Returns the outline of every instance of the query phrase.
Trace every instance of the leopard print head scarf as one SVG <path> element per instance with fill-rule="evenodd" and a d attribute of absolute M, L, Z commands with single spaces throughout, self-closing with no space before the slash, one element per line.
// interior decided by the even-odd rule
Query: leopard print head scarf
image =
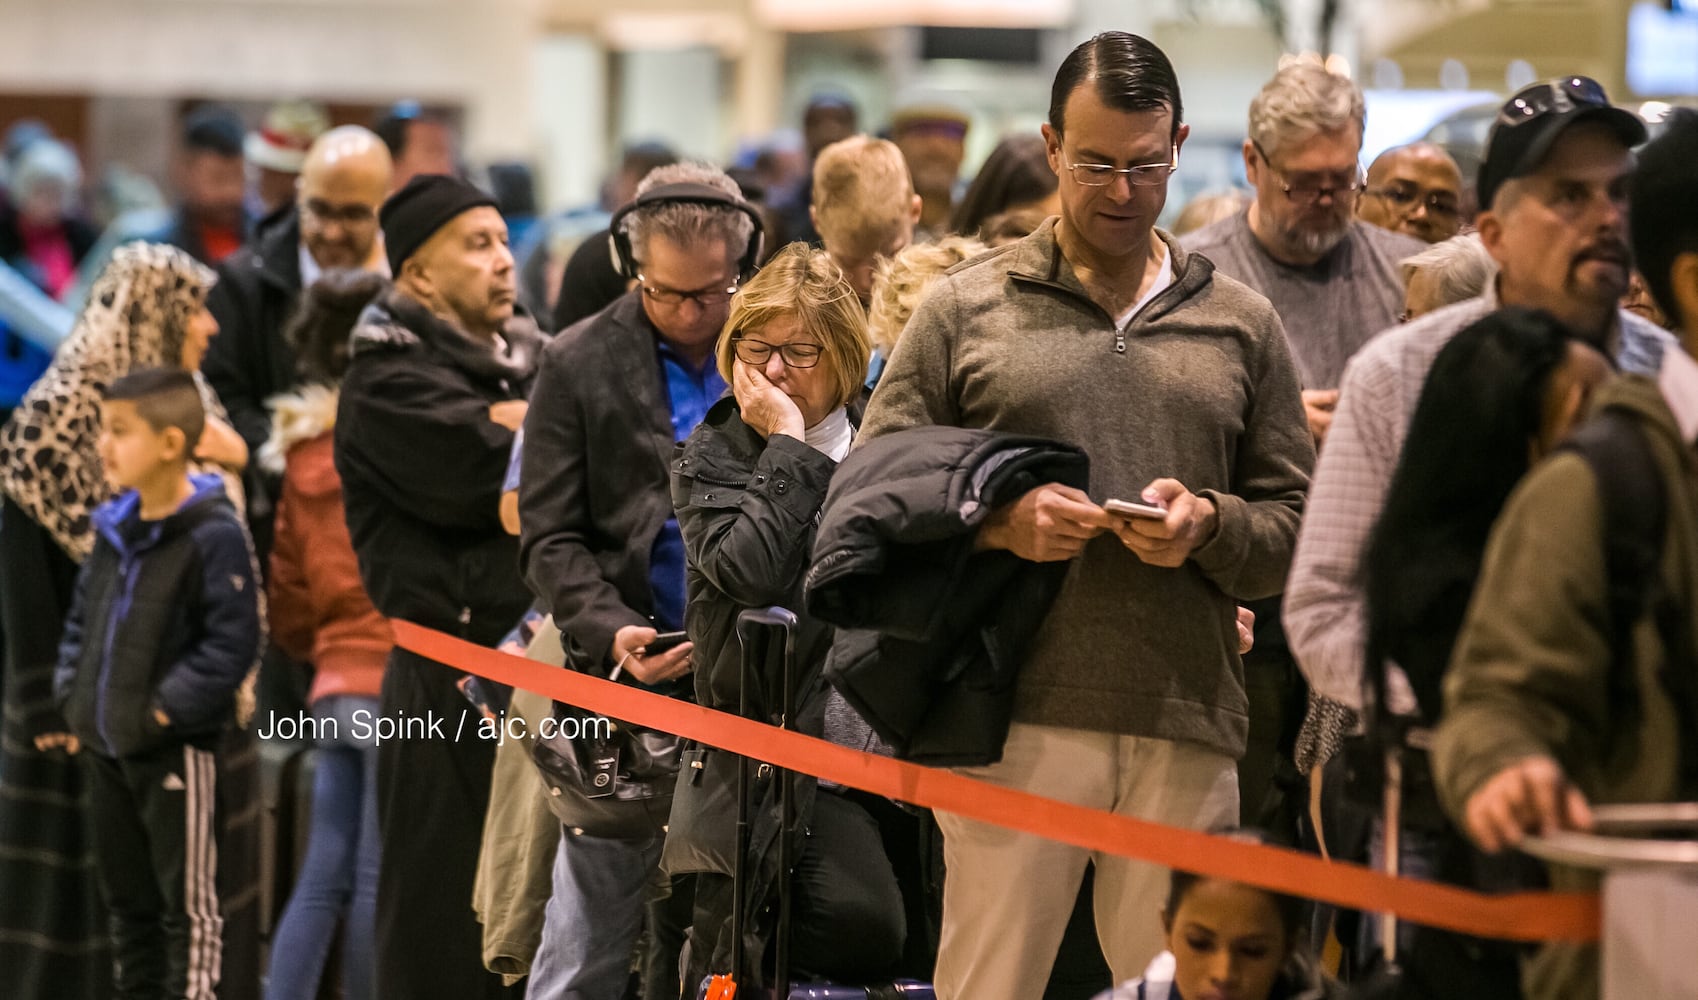
<path fill-rule="evenodd" d="M 187 322 L 201 307 L 216 275 L 180 249 L 160 244 L 134 243 L 119 247 L 92 288 L 89 300 L 47 372 L 33 385 L 0 433 L 0 489 L 44 528 L 79 563 L 93 548 L 91 512 L 111 495 L 96 448 L 100 427 L 100 403 L 108 385 L 137 368 L 180 365 Z M 215 397 L 202 381 L 202 393 L 210 414 L 223 415 Z"/>

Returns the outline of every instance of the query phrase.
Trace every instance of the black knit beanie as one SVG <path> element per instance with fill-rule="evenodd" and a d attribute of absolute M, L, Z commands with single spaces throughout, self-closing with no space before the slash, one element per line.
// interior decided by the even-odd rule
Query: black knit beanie
<path fill-rule="evenodd" d="M 427 174 L 413 177 L 403 188 L 392 195 L 382 205 L 379 216 L 391 275 L 399 278 L 403 263 L 435 233 L 461 213 L 480 206 L 496 207 L 496 201 L 489 195 L 463 180 L 445 175 Z"/>

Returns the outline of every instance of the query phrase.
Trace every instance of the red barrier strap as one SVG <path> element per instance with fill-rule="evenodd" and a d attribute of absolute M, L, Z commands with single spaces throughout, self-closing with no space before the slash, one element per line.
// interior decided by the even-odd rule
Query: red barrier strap
<path fill-rule="evenodd" d="M 677 735 L 787 769 L 882 796 L 1088 849 L 1365 911 L 1390 911 L 1413 923 L 1480 936 L 1523 941 L 1596 941 L 1600 925 L 1598 896 L 1578 893 L 1524 893 L 1489 895 L 1440 884 L 1395 877 L 1357 865 L 1326 860 L 1294 850 L 1247 843 L 1101 811 L 987 783 L 944 770 L 878 756 L 726 713 L 483 647 L 404 621 L 395 621 L 397 645 L 428 659 L 618 720 Z"/>

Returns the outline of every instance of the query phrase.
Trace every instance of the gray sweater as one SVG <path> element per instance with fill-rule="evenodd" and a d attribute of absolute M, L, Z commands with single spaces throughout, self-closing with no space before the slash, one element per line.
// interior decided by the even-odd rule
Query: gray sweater
<path fill-rule="evenodd" d="M 1278 594 L 1290 561 L 1314 453 L 1301 405 L 1297 377 L 1279 321 L 1266 301 L 1161 234 L 1173 257 L 1174 282 L 1143 309 L 1120 337 L 1109 314 L 1091 300 L 1056 245 L 1053 220 L 1025 240 L 954 267 L 936 284 L 911 318 L 866 412 L 860 441 L 915 425 L 941 424 L 1043 436 L 1084 448 L 1091 461 L 1091 499 L 1135 499 L 1152 479 L 1172 476 L 1219 507 L 1219 531 L 1178 570 L 1146 565 L 1112 535 L 1098 536 L 1076 560 L 1021 673 L 1014 718 L 1024 722 L 1196 743 L 1235 757 L 1243 754 L 1247 730 L 1246 701 L 1234 622 L 1234 602 Z"/>
<path fill-rule="evenodd" d="M 1216 266 L 1218 274 L 1230 275 L 1268 298 L 1282 320 L 1304 389 L 1337 389 L 1347 360 L 1374 335 L 1396 325 L 1404 308 L 1405 288 L 1400 261 L 1428 248 L 1422 241 L 1354 219 L 1344 239 L 1321 260 L 1309 266 L 1286 265 L 1270 256 L 1251 231 L 1246 210 L 1184 238 L 1187 250 L 1207 256 Z"/>

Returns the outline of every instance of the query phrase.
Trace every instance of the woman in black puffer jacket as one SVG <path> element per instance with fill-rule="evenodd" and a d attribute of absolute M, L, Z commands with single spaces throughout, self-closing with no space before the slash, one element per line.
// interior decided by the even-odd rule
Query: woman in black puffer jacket
<path fill-rule="evenodd" d="M 740 703 L 742 654 L 735 623 L 742 610 L 779 605 L 799 613 L 792 680 L 796 709 L 791 728 L 859 749 L 875 748 L 873 733 L 825 683 L 820 673 L 831 643 L 831 628 L 800 613 L 802 582 L 830 478 L 852 442 L 869 352 L 865 320 L 853 291 L 827 253 L 794 243 L 775 256 L 735 299 L 716 352 L 719 369 L 734 393 L 715 405 L 673 462 L 672 493 L 687 554 L 689 631 L 698 701 L 705 706 L 736 712 Z M 854 983 L 888 978 L 902 967 L 910 919 L 885 843 L 913 836 L 914 821 L 883 800 L 801 777 L 793 778 L 799 821 L 794 850 L 791 967 L 797 975 Z M 665 865 L 673 874 L 698 873 L 686 990 L 692 995 L 705 974 L 730 972 L 731 879 L 727 845 L 734 842 L 736 758 L 706 747 L 691 752 L 680 777 Z M 751 965 L 770 976 L 778 870 L 776 784 L 767 770 L 753 782 L 750 854 L 745 863 L 748 891 L 744 925 Z M 781 713 L 775 656 L 749 699 L 752 716 L 776 724 Z M 916 886 L 920 878 L 907 871 L 902 882 Z"/>

